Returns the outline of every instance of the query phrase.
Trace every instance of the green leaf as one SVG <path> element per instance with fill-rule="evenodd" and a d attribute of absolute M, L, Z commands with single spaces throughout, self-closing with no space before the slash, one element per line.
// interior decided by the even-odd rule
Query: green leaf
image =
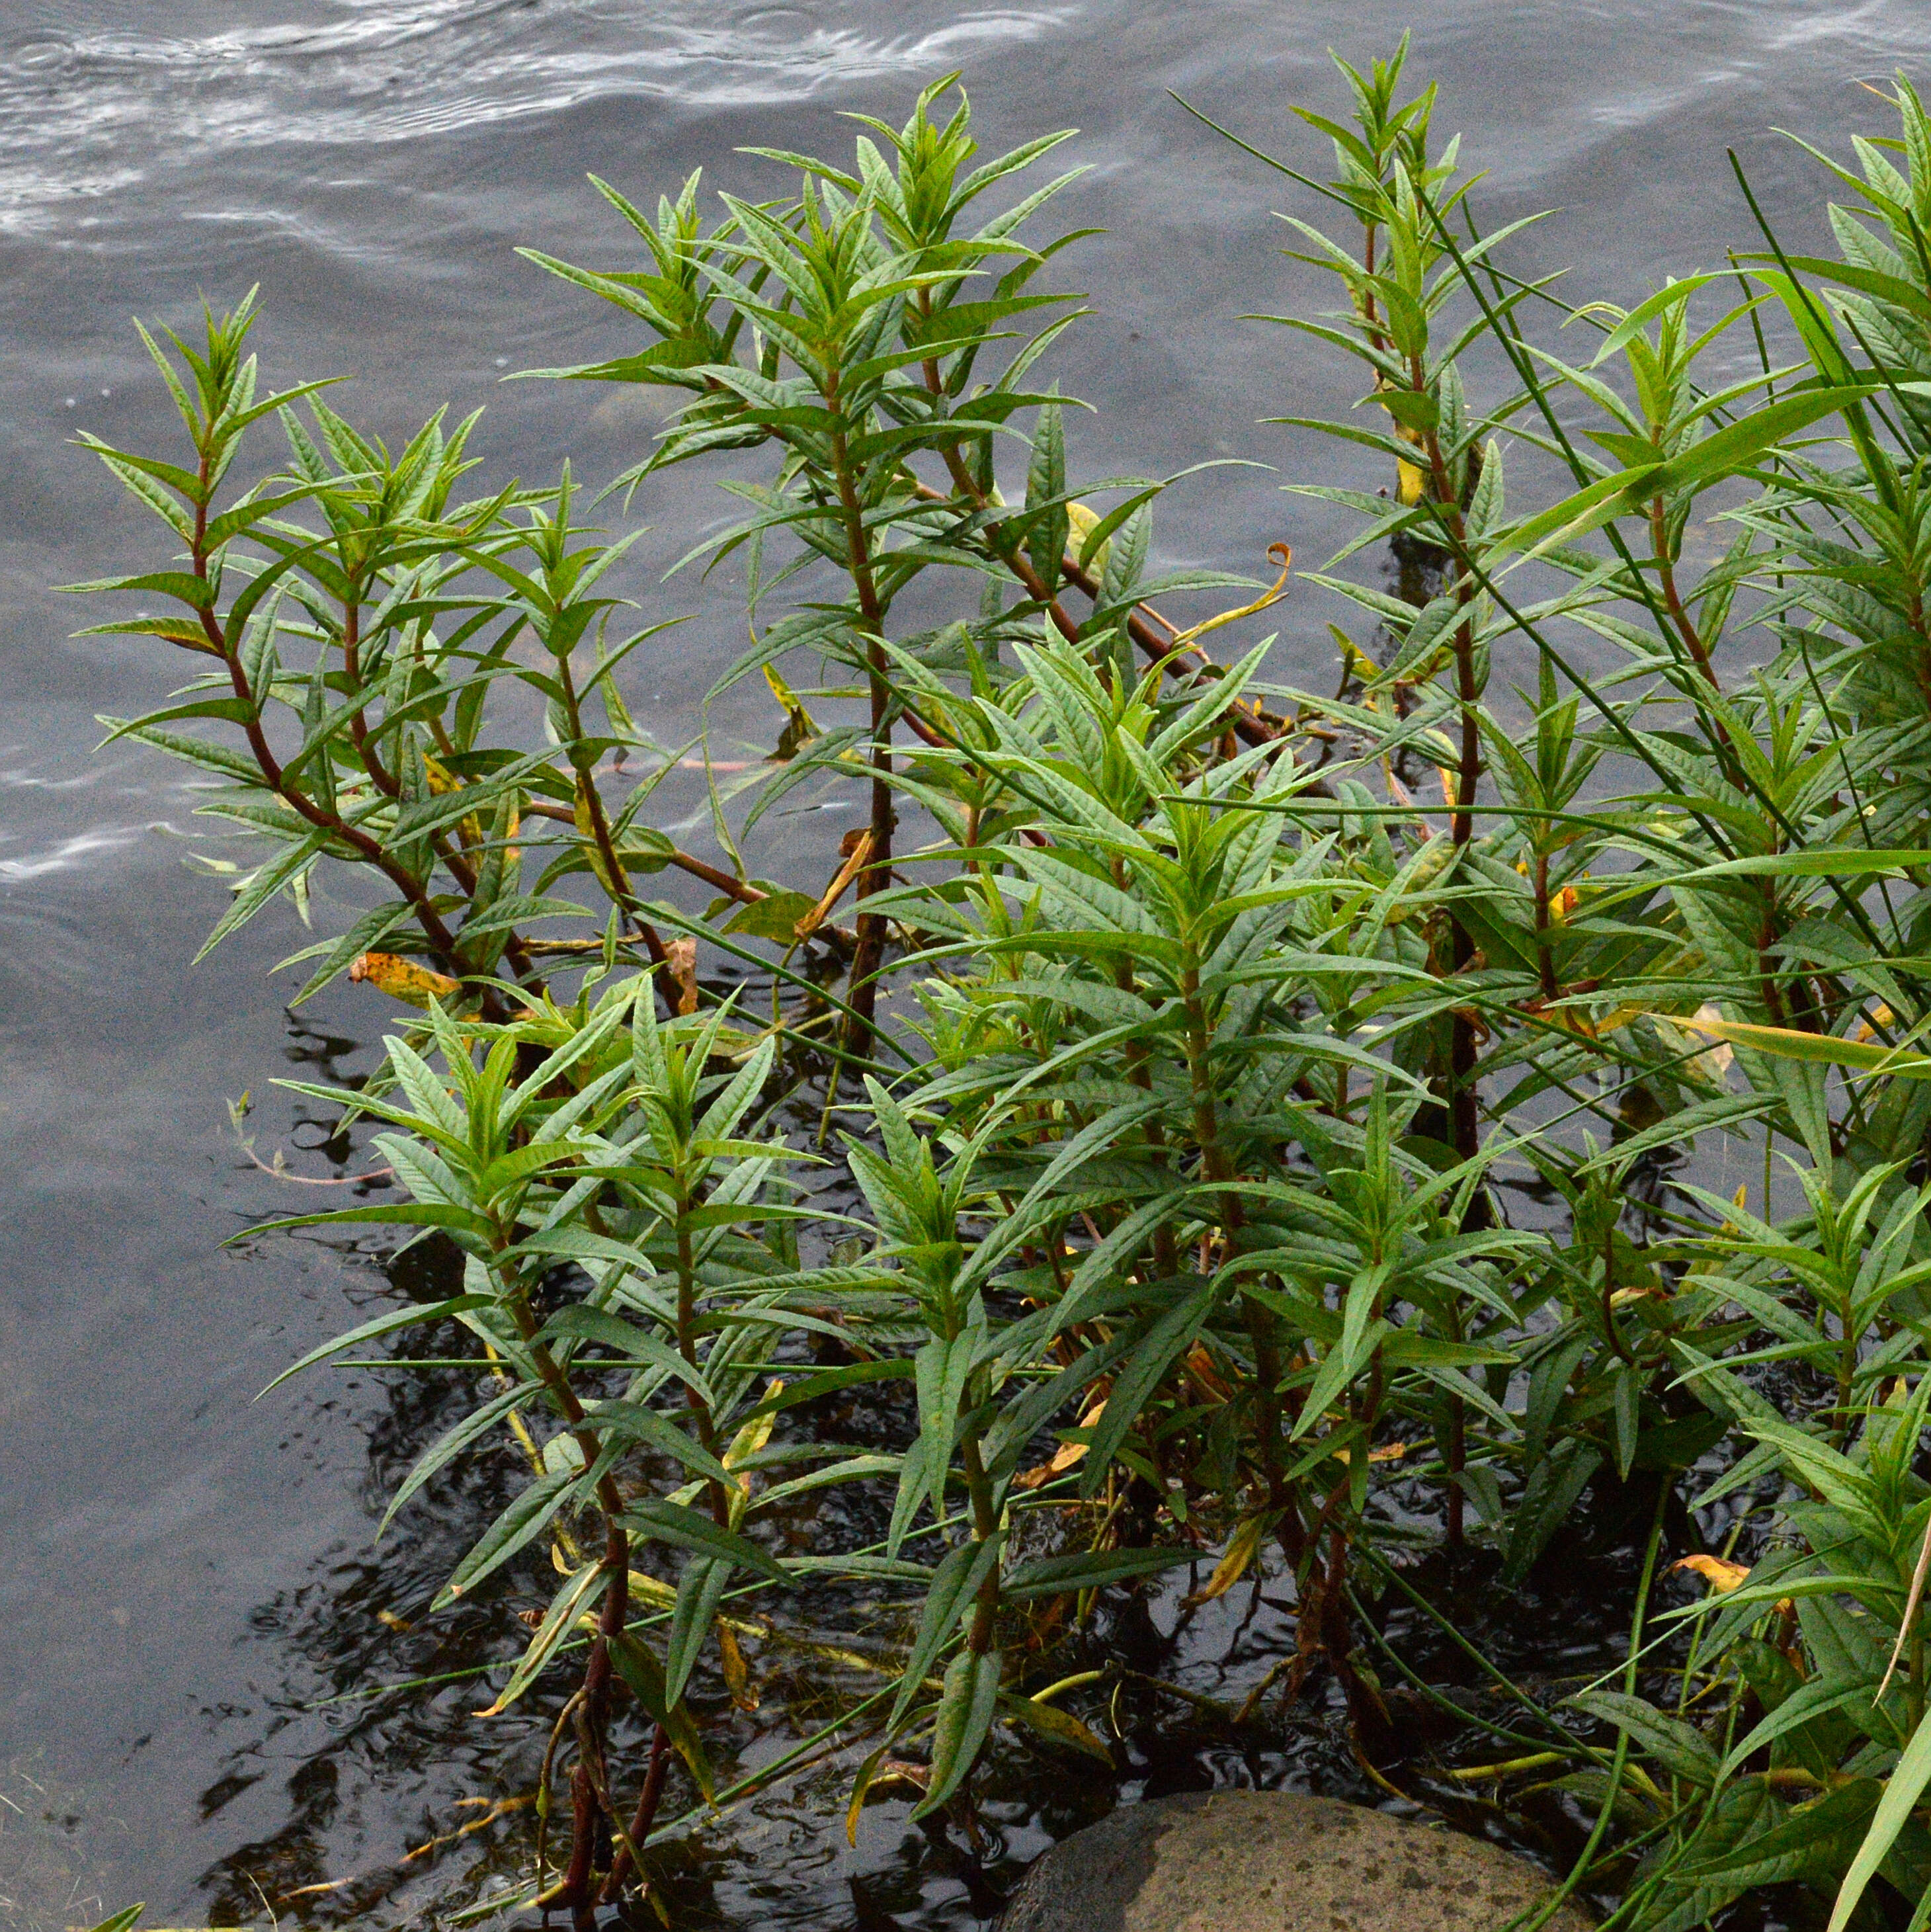
<path fill-rule="evenodd" d="M 389 1501 L 376 1534 L 378 1541 L 395 1515 L 434 1474 L 540 1390 L 538 1384 L 526 1382 L 505 1390 L 478 1408 L 442 1436 L 416 1462 Z"/>
<path fill-rule="evenodd" d="M 722 1463 L 665 1413 L 640 1403 L 619 1400 L 593 1403 L 586 1412 L 586 1420 L 601 1436 L 613 1436 L 643 1444 L 675 1459 L 694 1474 L 728 1485 L 733 1480 Z"/>
<path fill-rule="evenodd" d="M 694 1557 L 686 1561 L 680 1576 L 675 1605 L 666 1646 L 664 1696 L 671 1704 L 679 1702 L 710 1631 L 718 1604 L 733 1574 L 733 1566 L 728 1560 L 712 1557 Z"/>
<path fill-rule="evenodd" d="M 1692 1725 L 1661 1712 L 1639 1697 L 1605 1690 L 1585 1691 L 1569 1700 L 1576 1707 L 1617 1726 L 1672 1774 L 1708 1788 L 1714 1784 L 1720 1766 L 1717 1750 Z"/>
<path fill-rule="evenodd" d="M 235 896 L 226 913 L 216 925 L 195 956 L 196 964 L 313 864 L 327 843 L 328 834 L 319 827 L 259 867 Z"/>
<path fill-rule="evenodd" d="M 795 941 L 796 925 L 814 910 L 817 902 L 805 894 L 793 891 L 775 892 L 755 903 L 742 905 L 726 924 L 724 931 L 788 945 Z"/>
<path fill-rule="evenodd" d="M 1551 543 L 1567 542 L 1619 516 L 1646 512 L 1650 502 L 1687 490 L 1700 490 L 1743 468 L 1795 431 L 1861 401 L 1875 392 L 1877 385 L 1859 384 L 1797 390 L 1749 416 L 1733 422 L 1666 463 L 1639 466 L 1603 478 L 1507 531 L 1501 541 L 1508 548 L 1533 554 Z"/>
<path fill-rule="evenodd" d="M 1139 1549 L 1076 1553 L 1034 1561 L 1015 1569 L 1006 1579 L 1002 1594 L 1012 1601 L 1102 1587 L 1121 1582 L 1139 1580 L 1192 1561 L 1195 1552 L 1186 1549 Z"/>
<path fill-rule="evenodd" d="M 583 1472 L 571 1462 L 535 1478 L 503 1510 L 460 1562 L 432 1602 L 431 1612 L 439 1611 L 465 1594 L 541 1533 L 568 1498 L 569 1492 Z"/>
<path fill-rule="evenodd" d="M 910 1815 L 914 1822 L 929 1815 L 945 1804 L 967 1778 L 988 1733 L 997 1711 L 1003 1659 L 997 1650 L 980 1654 L 969 1649 L 960 1652 L 947 1669 L 935 1723 L 930 1779 L 926 1794 Z"/>
<path fill-rule="evenodd" d="M 1033 442 L 1027 494 L 1027 509 L 1034 513 L 1027 522 L 1026 539 L 1029 557 L 1049 597 L 1057 591 L 1069 530 L 1069 514 L 1062 500 L 1066 490 L 1064 440 L 1062 411 L 1057 401 L 1041 406 Z"/>
<path fill-rule="evenodd" d="M 1827 1676 L 1799 1683 L 1729 1754 L 1723 1762 L 1721 1774 L 1726 1778 L 1734 1775 L 1755 1754 L 1789 1732 L 1801 1730 L 1812 1721 L 1860 1702 L 1868 1702 L 1871 1684 L 1862 1680 L 1846 1685 Z M 1782 1661 L 1780 1653 L 1772 1652 L 1771 1656 Z"/>
<path fill-rule="evenodd" d="M 1081 1494 L 1093 1496 L 1105 1480 L 1107 1468 L 1140 1412 L 1175 1359 L 1186 1352 L 1198 1336 L 1219 1294 L 1219 1284 L 1211 1279 L 1154 1320 L 1117 1372 L 1114 1384 L 1091 1441 Z"/>
<path fill-rule="evenodd" d="M 1931 296 L 1916 284 L 1855 264 L 1807 256 L 1784 256 L 1783 265 L 1870 296 L 1912 313 L 1921 321 L 1931 320 Z M 1738 256 L 1738 260 L 1768 262 L 1779 259 L 1769 254 L 1747 254 Z"/>
<path fill-rule="evenodd" d="M 919 1408 L 922 1467 L 935 1509 L 942 1509 L 950 1462 L 967 1382 L 982 1336 L 970 1329 L 949 1341 L 936 1338 L 918 1351 L 914 1364 Z"/>
<path fill-rule="evenodd" d="M 1510 1585 L 1520 1582 L 1566 1520 L 1603 1459 L 1600 1450 L 1572 1436 L 1564 1440 L 1534 1468 L 1512 1521 L 1502 1578 Z"/>
<path fill-rule="evenodd" d="M 1767 1830 L 1744 1838 L 1733 1848 L 1715 1857 L 1691 1862 L 1682 1868 L 1682 1876 L 1693 1882 L 1711 1882 L 1741 1890 L 1788 1882 L 1837 1862 L 1848 1848 L 1850 1838 L 1870 1814 L 1879 1789 L 1874 1780 L 1860 1779 L 1839 1786 L 1821 1798 L 1795 1809 Z"/>
<path fill-rule="evenodd" d="M 666 1700 L 664 1674 L 656 1658 L 636 1636 L 625 1631 L 609 1639 L 609 1651 L 613 1666 L 640 1704 L 655 1720 L 664 1725 L 673 1744 L 685 1760 L 702 1798 L 709 1804 L 715 1797 L 715 1777 L 688 1708 L 681 1700 L 673 1704 Z"/>
<path fill-rule="evenodd" d="M 770 1396 L 742 1415 L 742 1420 L 751 1421 L 852 1386 L 879 1380 L 912 1378 L 915 1367 L 910 1358 L 896 1358 L 874 1361 L 861 1362 L 820 1371 L 785 1383 L 781 1393 Z"/>
<path fill-rule="evenodd" d="M 263 1396 L 308 1367 L 355 1346 L 408 1326 L 442 1320 L 472 1310 L 496 1306 L 495 1297 L 478 1294 L 465 1294 L 430 1305 L 412 1305 L 372 1319 L 312 1350 L 285 1370 L 259 1392 Z M 390 1210 L 353 1213 L 357 1219 L 385 1219 Z M 304 1217 L 296 1223 L 269 1224 L 272 1226 L 306 1225 L 313 1220 L 348 1217 L 332 1216 Z"/>
<path fill-rule="evenodd" d="M 574 1304 L 556 1312 L 546 1322 L 541 1340 L 571 1339 L 589 1342 L 610 1348 L 620 1360 L 658 1369 L 686 1383 L 711 1407 L 717 1406 L 715 1396 L 705 1376 L 662 1339 L 607 1311 Z"/>
<path fill-rule="evenodd" d="M 1003 1540 L 997 1534 L 984 1540 L 964 1543 L 948 1552 L 931 1576 L 915 1640 L 904 1668 L 888 1728 L 895 1730 L 916 1699 L 925 1678 L 961 1616 L 974 1602 L 984 1580 L 998 1563 Z"/>
<path fill-rule="evenodd" d="M 1827 1932 L 1846 1932 L 1872 1877 L 1884 1863 L 1931 1780 L 1931 1713 L 1921 1719 L 1887 1782 L 1870 1826 L 1837 1893 Z"/>
<path fill-rule="evenodd" d="M 774 1582 L 790 1586 L 793 1580 L 766 1552 L 744 1536 L 718 1525 L 711 1517 L 699 1511 L 664 1499 L 649 1498 L 633 1502 L 626 1508 L 623 1520 L 640 1538 L 663 1543 L 700 1557 L 717 1558 L 743 1568 Z"/>

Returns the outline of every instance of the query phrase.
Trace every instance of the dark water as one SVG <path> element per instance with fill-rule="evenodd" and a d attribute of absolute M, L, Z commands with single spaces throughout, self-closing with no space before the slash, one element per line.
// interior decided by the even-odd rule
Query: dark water
<path fill-rule="evenodd" d="M 268 312 L 256 340 L 274 379 L 352 373 L 352 413 L 394 437 L 440 402 L 490 409 L 477 445 L 498 475 L 544 476 L 565 453 L 600 482 L 646 446 L 658 406 L 649 394 L 497 382 L 505 370 L 613 353 L 616 325 L 512 254 L 520 242 L 580 260 L 613 261 L 622 239 L 582 178 L 592 169 L 640 197 L 703 165 L 713 182 L 777 185 L 735 145 L 841 145 L 843 108 L 894 114 L 926 79 L 964 68 L 988 144 L 1077 124 L 1089 175 L 1063 202 L 1067 221 L 1105 227 L 1076 257 L 1097 313 L 1075 333 L 1061 373 L 1102 411 L 1074 429 L 1075 460 L 1093 474 L 1242 455 L 1334 478 L 1343 460 L 1254 419 L 1345 406 L 1342 374 L 1240 313 L 1309 302 L 1268 210 L 1318 211 L 1175 108 L 1168 87 L 1318 172 L 1325 158 L 1288 121 L 1291 99 L 1345 111 L 1324 47 L 1368 58 L 1412 17 L 1384 0 L 968 5 L 854 0 L 795 7 L 576 0 L 0 0 L 0 1928 L 67 1926 L 145 1897 L 154 1922 L 427 1923 L 516 1864 L 526 1813 L 403 1864 L 401 1856 L 532 1786 L 535 1720 L 479 1725 L 476 1691 L 319 1706 L 358 1684 L 456 1667 L 500 1625 L 401 1630 L 487 1502 L 487 1475 L 372 1553 L 373 1510 L 451 1392 L 351 1374 L 250 1400 L 286 1359 L 395 1286 L 367 1254 L 292 1240 L 220 1250 L 248 1215 L 328 1198 L 256 1172 L 227 1129 L 222 1102 L 300 1066 L 348 1070 L 381 1019 L 346 988 L 291 1025 L 265 969 L 304 937 L 280 913 L 196 970 L 188 963 L 223 893 L 192 859 L 229 856 L 174 770 L 123 748 L 91 758 L 94 713 L 143 709 L 184 674 L 154 647 L 67 636 L 79 618 L 46 585 L 151 566 L 152 537 L 68 440 L 76 428 L 151 447 L 167 428 L 129 315 L 177 323 L 260 282 Z M 1490 220 L 1544 206 L 1566 211 L 1522 246 L 1523 264 L 1581 263 L 1574 296 L 1636 296 L 1752 238 L 1723 156 L 1734 145 L 1792 243 L 1823 241 L 1817 174 L 1771 125 L 1842 148 L 1884 112 L 1855 82 L 1924 63 L 1931 15 L 1918 0 L 1463 4 L 1419 14 L 1414 70 L 1441 80 L 1441 130 L 1465 129 Z M 886 1803 L 844 1844 L 844 1762 L 808 1774 L 694 1841 L 676 1882 L 691 1909 L 735 1925 L 963 1927 L 982 1922 L 1023 1859 L 1124 1796 L 1215 1781 L 1291 1783 L 1374 1797 L 1318 1713 L 1294 1738 L 1238 1748 L 1174 1704 L 1133 1696 L 1116 1713 L 1136 1755 L 1130 1782 L 1018 1758 L 998 1768 L 984 1869 Z M 633 708 L 674 736 L 743 635 L 730 590 L 654 580 L 724 508 L 708 484 L 675 476 L 649 494 L 632 593 L 702 615 L 638 674 Z M 1333 532 L 1261 471 L 1225 470 L 1170 499 L 1160 538 L 1171 557 L 1253 569 L 1277 537 L 1315 561 Z M 1252 1682 L 1281 1636 L 1277 1613 L 1240 1592 L 1171 1642 L 1171 1603 L 1111 1640 L 1208 1695 Z M 763 1709 L 736 1724 L 742 1767 L 787 1748 L 793 1720 L 869 1684 L 835 1665 L 770 1648 Z M 1615 1524 L 1562 1617 L 1578 1669 L 1612 1657 L 1611 1617 L 1576 1608 L 1622 1566 Z M 271 1096 L 250 1126 L 315 1176 L 345 1154 Z M 1283 667 L 1326 676 L 1320 607 L 1306 591 L 1288 608 Z M 793 821 L 769 868 L 829 844 L 837 814 Z M 769 727 L 749 698 L 712 717 L 719 750 Z"/>

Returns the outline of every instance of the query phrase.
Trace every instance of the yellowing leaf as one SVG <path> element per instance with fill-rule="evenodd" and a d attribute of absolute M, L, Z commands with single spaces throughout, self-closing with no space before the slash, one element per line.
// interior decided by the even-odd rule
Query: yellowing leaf
<path fill-rule="evenodd" d="M 1000 1700 L 1000 1711 L 1006 1720 L 1027 1727 L 1047 1740 L 1077 1750 L 1110 1766 L 1113 1764 L 1112 1754 L 1102 1739 L 1081 1720 L 1050 1704 L 1029 1698 L 1015 1696 Z"/>
<path fill-rule="evenodd" d="M 721 1459 L 726 1468 L 733 1468 L 760 1452 L 768 1444 L 775 1421 L 775 1408 L 745 1424 L 736 1432 Z M 765 1392 L 765 1401 L 771 1402 L 781 1395 L 786 1384 L 782 1380 L 774 1381 Z"/>
<path fill-rule="evenodd" d="M 697 1011 L 699 993 L 696 968 L 697 942 L 694 937 L 671 939 L 664 945 L 669 974 L 676 989 L 677 1011 L 680 1016 L 688 1016 Z"/>
<path fill-rule="evenodd" d="M 1931 1056 L 1801 1030 L 1722 1020 L 1713 1016 L 1707 1006 L 1690 1018 L 1653 1014 L 1648 1016 L 1679 1028 L 1690 1028 L 1771 1057 L 1841 1066 L 1850 1070 L 1916 1078 L 1931 1078 Z"/>
<path fill-rule="evenodd" d="M 1702 1576 L 1710 1586 L 1714 1594 L 1726 1594 L 1739 1588 L 1747 1580 L 1750 1574 L 1749 1567 L 1711 1555 L 1700 1553 L 1683 1558 L 1670 1567 L 1675 1570 L 1690 1570 Z"/>
<path fill-rule="evenodd" d="M 759 1696 L 751 1683 L 748 1663 L 736 1635 L 729 1626 L 721 1621 L 716 1627 L 724 1676 L 733 1704 L 745 1713 L 754 1712 L 759 1707 Z"/>
<path fill-rule="evenodd" d="M 1247 1517 L 1238 1525 L 1226 1550 L 1207 1582 L 1188 1600 L 1189 1604 L 1207 1602 L 1221 1597 L 1237 1582 L 1252 1564 L 1271 1518 L 1264 1514 Z"/>
<path fill-rule="evenodd" d="M 764 668 L 764 676 L 773 694 L 786 713 L 787 722 L 778 744 L 769 757 L 769 762 L 787 762 L 822 733 L 799 698 L 773 666 L 767 664 Z"/>
<path fill-rule="evenodd" d="M 1099 515 L 1083 502 L 1074 501 L 1066 505 L 1070 532 L 1066 551 L 1077 566 L 1085 544 L 1102 520 Z M 1111 540 L 1110 536 L 1099 545 L 1093 556 L 1085 560 L 1084 568 L 1096 579 L 1104 574 Z"/>
<path fill-rule="evenodd" d="M 666 1610 L 674 1610 L 678 1594 L 674 1586 L 660 1580 L 632 1570 L 628 1572 L 628 1595 L 633 1602 L 648 1602 Z"/>
<path fill-rule="evenodd" d="M 1063 1443 L 1048 1462 L 1025 1472 L 1015 1478 L 1015 1486 L 1030 1490 L 1039 1488 L 1049 1480 L 1076 1466 L 1087 1455 L 1088 1444 L 1085 1441 Z M 1089 1430 L 1097 1425 L 1104 1412 L 1106 1402 L 1102 1399 L 1081 1418 L 1078 1426 Z"/>
<path fill-rule="evenodd" d="M 347 976 L 352 982 L 372 984 L 381 991 L 409 1004 L 426 1010 L 434 1002 L 447 1000 L 460 992 L 460 982 L 448 976 L 418 965 L 400 956 L 380 952 L 364 952 L 352 962 Z"/>

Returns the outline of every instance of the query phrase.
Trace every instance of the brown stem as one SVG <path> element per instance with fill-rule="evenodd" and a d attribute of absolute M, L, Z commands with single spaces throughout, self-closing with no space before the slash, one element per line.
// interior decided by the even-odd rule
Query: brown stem
<path fill-rule="evenodd" d="M 1666 610 L 1696 666 L 1713 688 L 1719 688 L 1705 645 L 1688 613 L 1678 591 L 1669 551 L 1664 502 L 1659 497 L 1651 503 L 1650 519 L 1653 548 Z"/>
<path fill-rule="evenodd" d="M 573 1773 L 574 1836 L 563 1900 L 572 1912 L 573 1925 L 581 1932 L 596 1932 L 595 1902 L 591 1888 L 597 1811 L 607 1808 L 608 1778 L 606 1762 L 611 1676 L 610 1640 L 622 1631 L 627 1614 L 628 1540 L 621 1524 L 607 1520 L 604 1566 L 610 1576 L 597 1635 L 591 1646 L 582 1683 L 583 1697 L 576 1717 L 580 1756 Z"/>
<path fill-rule="evenodd" d="M 670 1738 L 666 1727 L 660 1724 L 655 1730 L 643 1786 L 628 1831 L 628 1845 L 619 1849 L 610 1871 L 598 1897 L 600 1904 L 616 1903 L 632 1866 L 631 1846 L 640 1853 L 661 1803 L 670 1759 Z"/>
<path fill-rule="evenodd" d="M 1538 852 L 1535 858 L 1534 883 L 1539 980 L 1543 999 L 1552 1001 L 1560 996 L 1560 987 L 1555 970 L 1552 945 L 1549 935 L 1551 921 L 1548 854 Z"/>

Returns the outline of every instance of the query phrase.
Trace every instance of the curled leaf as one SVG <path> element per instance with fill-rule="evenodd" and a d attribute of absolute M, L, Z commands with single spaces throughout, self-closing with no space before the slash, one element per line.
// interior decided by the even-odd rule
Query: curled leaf
<path fill-rule="evenodd" d="M 1726 1594 L 1740 1587 L 1747 1580 L 1750 1572 L 1747 1566 L 1708 1554 L 1699 1553 L 1681 1558 L 1670 1567 L 1675 1570 L 1690 1570 L 1702 1577 L 1709 1584 L 1713 1594 Z"/>

